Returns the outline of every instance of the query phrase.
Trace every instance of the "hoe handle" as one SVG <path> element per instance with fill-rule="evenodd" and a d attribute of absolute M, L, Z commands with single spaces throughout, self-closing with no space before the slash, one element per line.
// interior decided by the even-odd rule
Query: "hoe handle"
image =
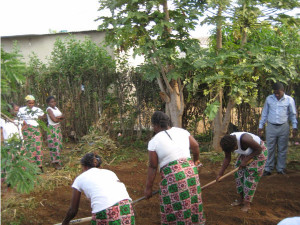
<path fill-rule="evenodd" d="M 237 171 L 238 171 L 239 168 L 238 167 L 236 168 L 230 172 L 224 175 L 219 178 L 219 181 L 224 179 Z M 201 187 L 202 190 L 208 187 L 217 182 L 218 181 L 214 180 L 209 183 Z"/>
<path fill-rule="evenodd" d="M 222 176 L 217 180 L 220 181 L 224 179 L 234 173 L 239 170 L 239 167 L 238 167 L 233 170 Z M 201 187 L 202 190 L 208 187 L 217 182 L 218 181 L 214 180 L 209 183 Z M 252 159 L 250 160 L 249 160 L 247 164 L 251 164 L 249 163 L 253 162 L 253 159 Z"/>

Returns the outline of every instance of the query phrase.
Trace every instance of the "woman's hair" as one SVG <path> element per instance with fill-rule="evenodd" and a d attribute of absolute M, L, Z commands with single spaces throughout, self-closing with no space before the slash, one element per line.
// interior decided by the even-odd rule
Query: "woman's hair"
<path fill-rule="evenodd" d="M 155 111 L 151 118 L 151 123 L 154 125 L 159 125 L 161 128 L 166 129 L 169 127 L 167 126 L 172 126 L 171 120 L 170 120 L 169 116 L 164 113 L 160 111 L 156 111 L 156 113 Z"/>
<path fill-rule="evenodd" d="M 55 98 L 54 96 L 49 96 L 46 100 L 47 105 L 52 99 L 56 99 Z"/>
<path fill-rule="evenodd" d="M 220 141 L 220 145 L 222 148 L 224 152 L 228 152 L 228 153 L 232 152 L 237 144 L 237 140 L 235 136 L 231 135 L 225 135 Z"/>
<path fill-rule="evenodd" d="M 97 168 L 101 166 L 102 161 L 99 155 L 97 155 L 94 153 L 86 153 L 88 154 L 84 155 L 80 161 L 82 163 L 80 164 L 89 168 L 97 167 Z"/>

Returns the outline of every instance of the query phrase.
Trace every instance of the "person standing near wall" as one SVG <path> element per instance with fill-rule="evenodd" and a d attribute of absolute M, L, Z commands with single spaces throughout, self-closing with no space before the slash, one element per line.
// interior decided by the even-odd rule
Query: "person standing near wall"
<path fill-rule="evenodd" d="M 264 105 L 259 126 L 258 132 L 259 136 L 262 136 L 263 128 L 264 125 L 267 121 L 266 132 L 266 139 L 268 151 L 268 158 L 265 167 L 264 176 L 270 176 L 275 166 L 275 158 L 276 146 L 277 148 L 277 160 L 276 169 L 278 174 L 285 174 L 287 150 L 288 149 L 289 131 L 290 131 L 289 120 L 291 121 L 293 129 L 293 137 L 296 138 L 298 130 L 297 127 L 296 109 L 295 102 L 293 98 L 285 94 L 283 85 L 280 83 L 275 83 L 273 86 L 273 94 L 267 97 Z"/>
<path fill-rule="evenodd" d="M 46 103 L 48 104 L 48 108 L 46 109 L 47 113 L 48 125 L 49 131 L 47 132 L 48 148 L 49 148 L 51 161 L 54 166 L 57 170 L 61 169 L 61 164 L 60 153 L 62 149 L 62 134 L 60 122 L 64 119 L 64 117 L 60 110 L 56 107 L 56 102 L 55 97 L 51 96 L 46 99 Z"/>
<path fill-rule="evenodd" d="M 25 98 L 27 106 L 21 107 L 17 115 L 23 122 L 22 134 L 23 134 L 24 141 L 24 145 L 26 153 L 30 153 L 31 155 L 32 162 L 35 162 L 37 165 L 41 170 L 41 172 L 45 172 L 43 171 L 42 162 L 43 157 L 42 146 L 42 136 L 39 127 L 38 119 L 42 119 L 44 115 L 44 113 L 40 108 L 36 107 L 35 106 L 35 100 L 34 96 L 28 94 Z"/>

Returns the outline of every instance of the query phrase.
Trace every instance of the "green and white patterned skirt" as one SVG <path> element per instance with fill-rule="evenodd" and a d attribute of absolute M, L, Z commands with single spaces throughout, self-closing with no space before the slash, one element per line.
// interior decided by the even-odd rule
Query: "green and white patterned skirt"
<path fill-rule="evenodd" d="M 124 225 L 122 224 L 134 225 L 135 223 L 135 218 L 133 208 L 130 200 L 122 200 L 116 204 L 106 209 L 99 212 L 95 213 L 92 214 L 92 218 L 91 225 Z"/>
<path fill-rule="evenodd" d="M 239 194 L 243 192 L 244 198 L 245 201 L 252 202 L 258 183 L 262 177 L 267 158 L 268 154 L 268 151 L 263 141 L 261 141 L 262 152 L 258 155 L 253 157 L 253 161 L 243 169 L 239 170 L 235 173 L 235 178 L 237 191 Z M 241 162 L 246 156 L 241 154 L 238 158 L 235 166 L 238 167 L 241 163 Z"/>
<path fill-rule="evenodd" d="M 160 172 L 162 179 L 160 185 L 160 196 L 161 218 L 161 224 L 174 224 L 178 225 L 197 224 L 205 224 L 205 218 L 203 210 L 201 192 L 200 182 L 197 168 L 191 158 L 183 158 L 171 162 L 161 168 Z"/>
<path fill-rule="evenodd" d="M 24 144 L 25 148 L 23 154 L 30 154 L 30 156 L 32 160 L 31 161 L 36 163 L 39 166 L 37 167 L 42 167 L 43 154 L 42 149 L 42 136 L 39 127 L 34 126 L 30 125 L 27 125 L 26 128 L 24 128 L 22 132 L 24 140 Z"/>
<path fill-rule="evenodd" d="M 55 125 L 49 125 L 48 127 L 50 132 L 48 132 L 47 138 L 48 142 L 48 146 L 50 154 L 51 162 L 54 163 L 59 163 L 61 166 L 60 152 L 61 154 L 62 146 L 62 138 L 61 125 L 59 124 Z"/>

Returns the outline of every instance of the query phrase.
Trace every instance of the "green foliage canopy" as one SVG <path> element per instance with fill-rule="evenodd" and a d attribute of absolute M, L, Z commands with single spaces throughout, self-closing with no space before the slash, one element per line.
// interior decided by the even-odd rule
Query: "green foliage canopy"
<path fill-rule="evenodd" d="M 209 50 L 202 51 L 198 58 L 194 60 L 194 65 L 198 70 L 195 81 L 196 80 L 209 84 L 204 94 L 215 93 L 223 89 L 228 99 L 229 96 L 234 99 L 235 103 L 240 104 L 244 102 L 254 105 L 258 102 L 256 97 L 261 86 L 265 91 L 270 89 L 265 86 L 272 81 L 280 81 L 284 83 L 295 83 L 299 82 L 299 69 L 297 72 L 297 63 L 299 66 L 299 47 L 299 36 L 297 32 L 299 29 L 299 20 L 294 17 L 287 15 L 285 10 L 290 10 L 300 5 L 299 2 L 293 0 L 289 1 L 260 1 L 252 0 L 230 1 L 219 1 L 208 1 L 206 9 L 214 10 L 215 7 L 223 10 L 221 16 L 216 12 L 205 19 L 203 23 L 215 24 L 221 27 L 222 37 L 221 35 L 222 48 L 217 50 L 217 37 L 215 32 L 211 37 L 211 46 Z M 209 108 L 215 109 L 215 107 L 208 105 L 207 113 L 211 115 Z M 218 101 L 213 97 L 210 102 Z"/>
<path fill-rule="evenodd" d="M 14 137 L 6 141 L 8 142 L 1 147 L 1 171 L 5 173 L 5 183 L 9 184 L 19 192 L 22 193 L 28 193 L 35 189 L 34 188 L 38 181 L 37 176 L 39 169 L 35 163 L 30 162 L 30 153 L 24 154 L 24 150 L 22 150 L 22 142 L 18 138 Z"/>
<path fill-rule="evenodd" d="M 18 91 L 18 86 L 22 84 L 25 80 L 25 78 L 23 74 L 25 70 L 25 64 L 22 60 L 22 56 L 20 53 L 15 43 L 12 53 L 11 51 L 10 53 L 5 51 L 1 48 L 1 103 L 2 109 L 4 109 L 10 98 L 13 93 Z"/>
<path fill-rule="evenodd" d="M 111 16 L 102 16 L 97 19 L 101 22 L 98 28 L 107 30 L 106 40 L 112 45 L 117 47 L 118 51 L 126 51 L 132 47 L 135 54 L 143 55 L 148 62 L 153 65 L 152 59 L 156 59 L 155 65 L 157 65 L 156 69 L 152 68 L 146 76 L 153 79 L 158 78 L 162 67 L 169 65 L 176 65 L 176 60 L 179 60 L 179 52 L 185 52 L 193 46 L 197 41 L 190 38 L 189 31 L 194 29 L 198 22 L 199 18 L 202 14 L 200 9 L 202 5 L 201 1 L 161 1 L 129 0 L 127 1 L 120 0 L 116 1 L 100 1 L 100 10 L 110 9 Z M 182 73 L 172 69 L 168 74 L 168 80 L 182 78 Z"/>

